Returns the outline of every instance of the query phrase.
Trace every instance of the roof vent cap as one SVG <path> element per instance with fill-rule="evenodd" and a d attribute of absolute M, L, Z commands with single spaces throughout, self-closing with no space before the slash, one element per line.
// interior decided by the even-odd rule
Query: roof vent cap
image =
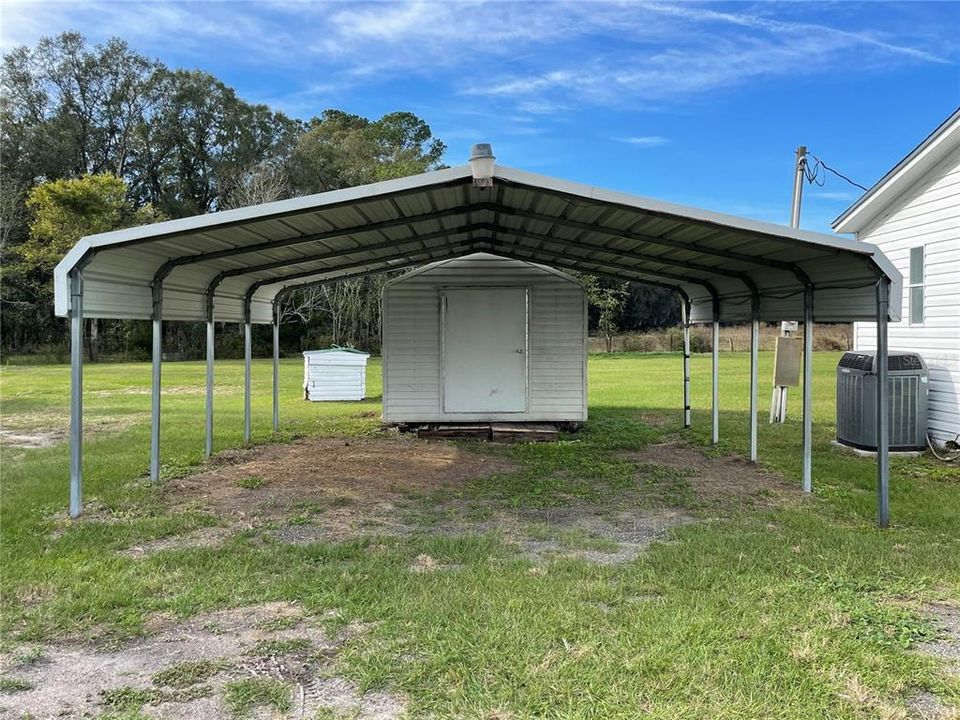
<path fill-rule="evenodd" d="M 480 143 L 472 145 L 471 154 L 469 161 L 471 166 L 473 177 L 473 186 L 482 188 L 491 187 L 493 184 L 493 179 L 495 163 L 495 156 L 493 155 L 492 146 L 488 143 Z"/>

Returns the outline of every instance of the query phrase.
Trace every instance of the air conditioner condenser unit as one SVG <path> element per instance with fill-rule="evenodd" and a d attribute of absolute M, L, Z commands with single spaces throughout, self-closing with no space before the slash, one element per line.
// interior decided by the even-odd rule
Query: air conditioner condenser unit
<path fill-rule="evenodd" d="M 846 352 L 838 363 L 836 385 L 836 422 L 838 442 L 858 449 L 877 450 L 877 389 L 876 352 Z M 888 358 L 888 375 L 890 402 L 890 451 L 922 450 L 926 448 L 929 377 L 926 364 L 920 354 L 904 351 L 890 351 Z"/>

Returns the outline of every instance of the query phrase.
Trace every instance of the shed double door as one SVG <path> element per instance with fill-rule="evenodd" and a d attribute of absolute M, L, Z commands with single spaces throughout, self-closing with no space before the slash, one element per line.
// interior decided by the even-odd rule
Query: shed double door
<path fill-rule="evenodd" d="M 528 296 L 527 288 L 489 287 L 485 288 L 448 288 L 443 291 L 443 400 L 445 413 L 521 413 L 527 410 Z"/>

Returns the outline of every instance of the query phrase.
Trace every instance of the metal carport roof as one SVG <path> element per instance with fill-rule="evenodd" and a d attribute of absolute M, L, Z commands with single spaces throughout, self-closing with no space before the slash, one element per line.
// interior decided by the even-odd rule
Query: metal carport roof
<path fill-rule="evenodd" d="M 84 282 L 84 315 L 96 318 L 152 318 L 153 287 L 163 286 L 162 319 L 200 322 L 207 318 L 207 294 L 213 294 L 216 320 L 242 321 L 245 298 L 250 297 L 252 322 L 270 323 L 273 298 L 284 288 L 336 277 L 399 268 L 479 250 L 567 269 L 574 269 L 675 287 L 690 298 L 693 322 L 713 320 L 713 298 L 718 298 L 721 321 L 750 321 L 752 292 L 758 293 L 761 321 L 802 318 L 804 284 L 813 284 L 816 321 L 837 322 L 875 319 L 875 281 L 885 275 L 891 282 L 890 320 L 899 320 L 902 277 L 876 246 L 828 235 L 808 232 L 572 183 L 505 167 L 497 167 L 492 188 L 474 188 L 469 164 L 411 177 L 272 203 L 133 228 L 82 238 L 55 270 L 56 313 L 65 317 L 69 310 L 68 273 L 82 266 Z"/>
<path fill-rule="evenodd" d="M 875 245 L 706 211 L 568 182 L 501 166 L 481 178 L 467 165 L 375 184 L 85 237 L 55 267 L 55 313 L 71 319 L 71 516 L 80 514 L 82 490 L 82 322 L 84 318 L 153 319 L 152 419 L 150 477 L 159 479 L 162 321 L 207 321 L 206 453 L 213 452 L 214 321 L 245 322 L 245 439 L 251 439 L 251 325 L 273 322 L 273 423 L 279 428 L 278 371 L 279 341 L 276 299 L 281 292 L 300 286 L 408 267 L 482 251 L 563 269 L 583 271 L 672 288 L 681 296 L 684 319 L 684 426 L 690 425 L 689 323 L 709 321 L 713 325 L 712 438 L 718 442 L 718 323 L 751 321 L 750 460 L 757 460 L 757 416 L 759 321 L 804 319 L 803 446 L 802 488 L 811 489 L 812 445 L 812 322 L 878 321 L 878 492 L 880 525 L 888 518 L 888 414 L 886 323 L 901 317 L 902 276 Z M 490 146 L 482 146 L 492 167 Z"/>

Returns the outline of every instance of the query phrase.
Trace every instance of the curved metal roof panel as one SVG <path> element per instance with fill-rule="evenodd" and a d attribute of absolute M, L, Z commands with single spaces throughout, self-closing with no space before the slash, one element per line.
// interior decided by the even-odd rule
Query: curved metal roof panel
<path fill-rule="evenodd" d="M 691 300 L 693 320 L 711 320 L 716 299 L 722 321 L 748 321 L 753 295 L 759 296 L 761 319 L 772 321 L 802 317 L 803 285 L 813 283 L 817 321 L 871 320 L 875 314 L 874 286 L 881 275 L 892 280 L 890 319 L 899 319 L 902 278 L 876 246 L 573 183 L 499 166 L 493 188 L 474 188 L 469 165 L 386 182 L 84 237 L 55 269 L 56 312 L 68 315 L 70 272 L 83 273 L 85 317 L 150 318 L 153 286 L 163 287 L 163 319 L 194 321 L 205 320 L 208 296 L 213 297 L 215 318 L 226 321 L 241 321 L 248 302 L 253 322 L 270 322 L 272 302 L 283 289 L 418 265 L 480 251 L 526 260 L 564 270 L 579 270 L 673 288 Z"/>

